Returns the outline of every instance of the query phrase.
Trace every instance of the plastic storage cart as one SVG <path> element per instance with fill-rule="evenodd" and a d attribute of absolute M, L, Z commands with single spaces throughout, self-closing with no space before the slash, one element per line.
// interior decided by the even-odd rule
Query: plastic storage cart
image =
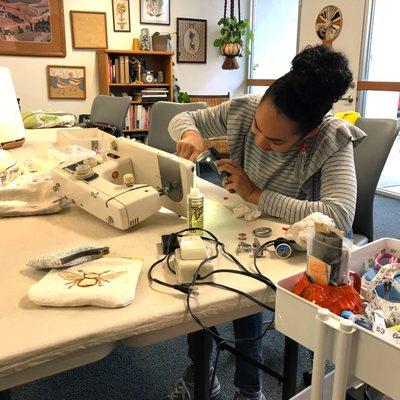
<path fill-rule="evenodd" d="M 333 387 L 332 400 L 344 400 L 348 377 L 353 376 L 377 389 L 396 400 L 400 400 L 400 346 L 381 337 L 376 334 L 337 316 L 324 309 L 295 295 L 291 292 L 303 274 L 299 273 L 278 282 L 276 300 L 275 325 L 279 331 L 306 347 L 315 352 L 311 393 L 311 397 L 302 397 L 298 394 L 294 399 L 306 399 L 319 400 L 327 398 L 323 395 L 323 378 L 325 359 L 335 363 L 335 377 Z M 371 259 L 378 253 L 384 251 L 400 256 L 400 240 L 386 238 L 371 243 L 353 251 L 350 260 L 350 267 L 353 271 L 363 273 L 364 261 Z"/>

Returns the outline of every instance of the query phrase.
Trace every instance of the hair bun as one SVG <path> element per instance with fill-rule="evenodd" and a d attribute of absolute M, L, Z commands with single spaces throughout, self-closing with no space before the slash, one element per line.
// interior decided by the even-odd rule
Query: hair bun
<path fill-rule="evenodd" d="M 331 104 L 338 100 L 346 92 L 352 81 L 352 74 L 349 69 L 347 57 L 343 54 L 332 50 L 324 45 L 308 46 L 292 60 L 292 67 L 291 71 L 293 88 L 297 93 L 302 102 L 309 103 L 329 103 Z"/>

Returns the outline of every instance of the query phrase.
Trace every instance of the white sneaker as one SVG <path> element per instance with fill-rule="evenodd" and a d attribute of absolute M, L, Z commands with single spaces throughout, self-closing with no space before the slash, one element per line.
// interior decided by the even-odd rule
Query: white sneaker
<path fill-rule="evenodd" d="M 191 400 L 193 396 L 194 388 L 193 372 L 191 367 L 188 366 L 184 374 L 183 379 L 178 380 L 176 384 L 175 390 L 167 397 L 167 400 Z M 221 387 L 217 376 L 215 376 L 211 393 L 211 399 L 217 396 L 221 391 Z M 209 376 L 211 381 L 213 373 L 213 368 L 210 368 Z"/>
<path fill-rule="evenodd" d="M 237 391 L 234 396 L 233 400 L 248 400 L 248 398 L 244 396 L 238 391 Z M 262 393 L 261 396 L 260 400 L 266 400 L 265 396 Z"/>
<path fill-rule="evenodd" d="M 191 396 L 188 388 L 185 383 L 184 379 L 181 379 L 177 381 L 175 389 L 167 398 L 167 400 L 191 400 Z"/>

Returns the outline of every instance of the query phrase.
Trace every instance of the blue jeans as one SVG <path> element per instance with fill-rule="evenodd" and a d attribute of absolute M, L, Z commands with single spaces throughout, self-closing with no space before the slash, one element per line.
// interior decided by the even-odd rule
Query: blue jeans
<path fill-rule="evenodd" d="M 239 389 L 246 392 L 252 393 L 258 392 L 262 389 L 261 372 L 258 368 L 248 363 L 238 356 L 236 359 L 236 368 L 234 380 L 234 385 Z M 261 335 L 263 330 L 263 313 L 258 313 L 246 317 L 235 320 L 233 322 L 234 331 L 236 339 L 244 338 L 257 337 Z M 240 352 L 252 358 L 262 364 L 263 360 L 262 348 L 263 346 L 261 338 L 255 341 L 238 342 L 234 347 Z M 190 333 L 188 336 L 188 341 L 189 349 L 188 354 L 193 364 L 197 361 L 194 358 L 194 344 Z M 213 357 L 213 350 L 211 353 L 210 364 L 211 364 Z"/>

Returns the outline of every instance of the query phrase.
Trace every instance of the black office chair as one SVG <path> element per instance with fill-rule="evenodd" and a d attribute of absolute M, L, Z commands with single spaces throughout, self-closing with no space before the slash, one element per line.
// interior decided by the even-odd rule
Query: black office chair
<path fill-rule="evenodd" d="M 182 112 L 189 111 L 194 111 L 194 110 L 207 108 L 207 104 L 205 102 L 191 103 L 179 103 L 159 101 L 152 106 L 150 117 L 150 123 L 147 141 L 148 145 L 170 153 L 175 153 L 176 149 L 176 143 L 173 141 L 168 132 L 168 127 L 171 120 L 174 116 Z"/>
<path fill-rule="evenodd" d="M 121 136 L 126 125 L 126 119 L 127 113 L 133 99 L 129 96 L 118 97 L 103 95 L 97 95 L 93 102 L 91 110 L 89 126 L 98 126 L 101 130 L 102 126 L 106 129 L 108 125 L 111 130 L 114 126 L 115 136 Z"/>
<path fill-rule="evenodd" d="M 376 187 L 383 169 L 400 127 L 397 120 L 391 119 L 359 118 L 355 125 L 362 130 L 368 135 L 360 145 L 355 148 L 354 153 L 355 164 L 357 180 L 357 199 L 355 217 L 353 225 L 354 237 L 354 243 L 360 246 L 374 240 L 373 233 L 373 206 Z"/>

